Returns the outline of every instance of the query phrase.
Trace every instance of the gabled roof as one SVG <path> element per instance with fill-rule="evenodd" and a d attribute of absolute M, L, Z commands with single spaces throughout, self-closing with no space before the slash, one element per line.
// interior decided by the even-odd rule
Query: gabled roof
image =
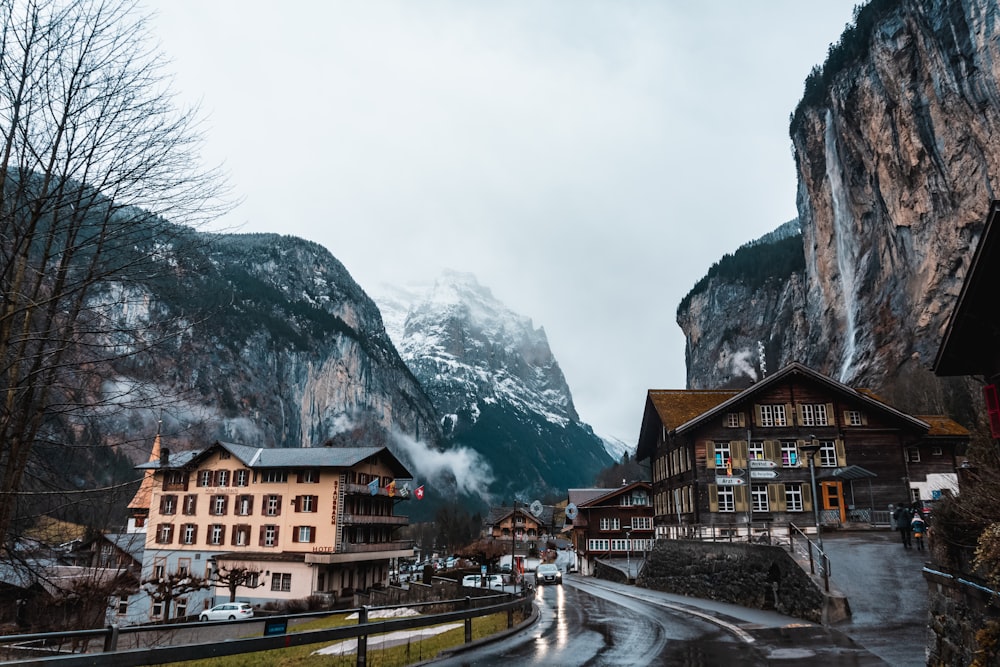
<path fill-rule="evenodd" d="M 762 380 L 743 390 L 649 390 L 636 455 L 640 460 L 647 458 L 654 452 L 658 429 L 663 425 L 671 434 L 680 435 L 697 428 L 709 420 L 720 418 L 734 407 L 752 401 L 756 395 L 766 392 L 796 376 L 800 376 L 823 386 L 829 391 L 851 399 L 903 422 L 915 429 L 926 432 L 930 427 L 926 422 L 898 410 L 880 400 L 871 391 L 854 389 L 815 371 L 797 362 L 793 362 Z"/>
<path fill-rule="evenodd" d="M 518 503 L 516 509 L 517 513 L 530 518 L 541 525 L 552 528 L 554 515 L 554 507 L 542 505 L 542 512 L 537 516 L 531 513 L 528 505 Z M 491 507 L 484 522 L 484 525 L 493 526 L 498 524 L 508 517 L 514 514 L 515 507 L 500 506 L 498 507 Z"/>
<path fill-rule="evenodd" d="M 971 437 L 970 431 L 950 418 L 942 415 L 914 415 L 919 419 L 927 423 L 931 427 L 926 436 L 933 437 L 962 437 L 967 438 Z"/>
<path fill-rule="evenodd" d="M 984 374 L 988 376 L 999 371 L 995 356 L 990 356 L 989 351 L 996 348 L 1000 333 L 996 326 L 996 288 L 1000 281 L 1000 232 L 997 228 L 1000 223 L 1000 202 L 993 200 L 978 243 L 967 272 L 961 290 L 950 317 L 932 367 L 933 372 L 939 376 L 977 375 Z"/>
<path fill-rule="evenodd" d="M 637 481 L 615 489 L 605 489 L 603 494 L 591 498 L 578 505 L 578 507 L 596 507 L 609 500 L 626 494 L 637 488 L 643 488 L 648 491 L 651 490 L 651 483 L 644 481 Z"/>
<path fill-rule="evenodd" d="M 144 509 L 148 510 L 150 506 L 154 484 L 154 472 L 146 469 L 139 487 L 131 500 L 127 506 L 128 509 Z M 161 440 L 159 431 L 154 440 L 149 459 L 150 462 L 159 460 L 161 452 Z"/>
<path fill-rule="evenodd" d="M 378 460 L 388 465 L 396 479 L 411 479 L 412 474 L 387 447 L 366 447 L 260 448 L 222 442 L 217 442 L 203 450 L 170 455 L 165 466 L 162 460 L 152 461 L 136 467 L 140 469 L 170 469 L 193 468 L 219 448 L 224 449 L 248 468 L 349 468 L 361 464 Z"/>

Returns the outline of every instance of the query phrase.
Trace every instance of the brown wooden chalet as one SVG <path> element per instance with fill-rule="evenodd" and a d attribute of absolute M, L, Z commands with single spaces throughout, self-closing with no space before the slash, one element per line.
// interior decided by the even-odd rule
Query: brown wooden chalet
<path fill-rule="evenodd" d="M 1000 439 L 1000 327 L 1000 317 L 996 316 L 997 288 L 1000 281 L 1000 202 L 993 201 L 960 293 L 938 351 L 933 367 L 934 373 L 939 376 L 973 376 L 982 378 L 984 385 L 983 392 L 993 439 Z"/>
<path fill-rule="evenodd" d="M 888 505 L 931 497 L 956 487 L 956 449 L 967 444 L 969 432 L 945 416 L 908 416 L 867 391 L 853 389 L 795 362 L 744 390 L 652 390 L 648 392 L 636 456 L 651 463 L 656 537 L 674 537 L 687 533 L 686 526 L 722 526 L 738 534 L 776 522 L 791 522 L 804 527 L 815 524 L 809 455 L 811 449 L 821 523 L 836 524 L 854 521 L 874 523 L 877 516 L 886 521 Z"/>
<path fill-rule="evenodd" d="M 595 560 L 600 558 L 617 559 L 637 558 L 652 548 L 654 537 L 652 496 L 650 482 L 639 481 L 614 489 L 600 488 L 570 489 L 567 516 L 567 523 L 572 524 L 571 537 L 576 554 L 578 570 L 585 575 L 592 574 Z"/>
<path fill-rule="evenodd" d="M 553 510 L 551 506 L 542 506 L 537 516 L 531 512 L 528 505 L 518 503 L 512 507 L 503 506 L 491 507 L 484 524 L 484 536 L 509 545 L 514 553 L 525 555 L 532 551 L 544 549 L 543 539 L 551 536 L 553 524 Z"/>

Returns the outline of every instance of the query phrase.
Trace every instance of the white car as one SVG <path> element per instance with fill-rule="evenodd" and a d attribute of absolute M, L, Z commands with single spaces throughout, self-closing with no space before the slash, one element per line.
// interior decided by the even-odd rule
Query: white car
<path fill-rule="evenodd" d="M 461 585 L 464 587 L 479 588 L 487 587 L 496 590 L 503 590 L 503 580 L 501 576 L 496 574 L 486 575 L 486 582 L 484 587 L 483 579 L 481 575 L 475 574 L 473 575 L 467 575 L 463 577 Z"/>
<path fill-rule="evenodd" d="M 254 614 L 252 606 L 248 603 L 242 603 L 236 602 L 217 605 L 200 613 L 199 617 L 199 621 L 225 620 L 238 620 L 252 618 Z"/>

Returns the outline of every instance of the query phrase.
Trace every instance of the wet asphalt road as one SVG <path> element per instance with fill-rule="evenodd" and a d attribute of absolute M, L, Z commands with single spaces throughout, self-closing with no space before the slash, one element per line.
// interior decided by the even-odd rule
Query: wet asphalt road
<path fill-rule="evenodd" d="M 661 665 L 665 666 L 752 665 L 910 666 L 926 664 L 925 649 L 927 610 L 926 588 L 921 572 L 927 552 L 903 549 L 895 532 L 825 534 L 825 548 L 831 559 L 832 587 L 848 595 L 853 619 L 829 628 L 774 614 L 690 599 L 576 576 L 567 577 L 563 586 L 541 587 L 538 592 L 539 623 L 500 641 L 438 661 L 434 665 L 467 666 L 506 664 L 545 665 Z M 714 623 L 703 619 L 705 613 L 716 619 Z"/>

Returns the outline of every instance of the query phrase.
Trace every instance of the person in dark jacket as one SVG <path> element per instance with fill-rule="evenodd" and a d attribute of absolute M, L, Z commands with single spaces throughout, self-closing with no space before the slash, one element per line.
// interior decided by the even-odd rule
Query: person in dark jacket
<path fill-rule="evenodd" d="M 916 543 L 918 551 L 924 551 L 924 538 L 926 534 L 926 524 L 918 507 L 913 513 L 911 524 L 911 530 L 913 539 Z"/>
<path fill-rule="evenodd" d="M 911 548 L 912 538 L 912 528 L 911 524 L 913 516 L 912 510 L 908 504 L 901 504 L 893 513 L 893 519 L 897 530 L 899 531 L 904 548 L 907 549 Z"/>

